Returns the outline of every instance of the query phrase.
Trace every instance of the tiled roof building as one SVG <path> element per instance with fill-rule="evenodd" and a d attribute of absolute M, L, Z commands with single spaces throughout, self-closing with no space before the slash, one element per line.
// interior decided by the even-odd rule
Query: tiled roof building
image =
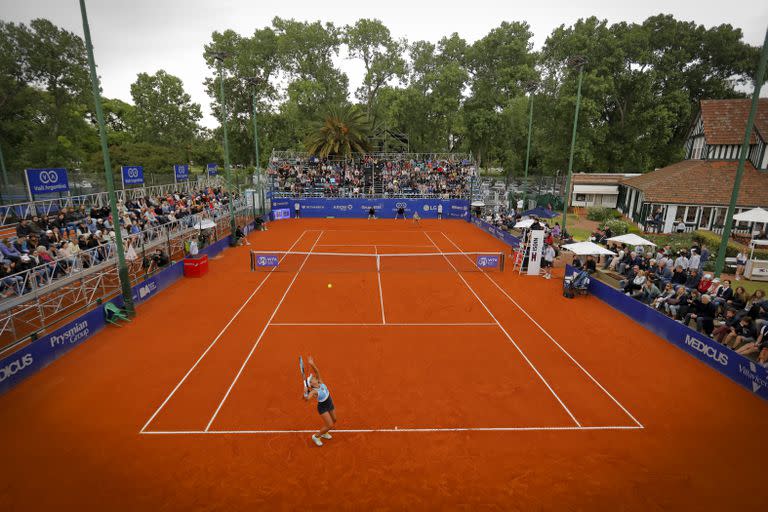
<path fill-rule="evenodd" d="M 686 142 L 686 160 L 642 175 L 626 179 L 622 183 L 618 207 L 642 226 L 658 212 L 662 213 L 662 232 L 677 230 L 681 222 L 685 230 L 702 229 L 718 230 L 722 227 L 731 197 L 741 144 L 743 140 L 750 107 L 750 99 L 731 100 L 703 100 Z M 768 99 L 761 99 L 753 128 L 748 158 L 739 191 L 736 212 L 758 207 L 768 207 Z"/>

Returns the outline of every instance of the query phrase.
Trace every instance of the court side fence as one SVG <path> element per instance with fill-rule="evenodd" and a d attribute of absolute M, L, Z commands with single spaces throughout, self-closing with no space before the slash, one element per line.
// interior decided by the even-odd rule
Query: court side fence
<path fill-rule="evenodd" d="M 7 347 L 0 352 L 0 394 L 4 393 L 94 335 L 106 325 L 103 307 L 106 302 L 112 302 L 119 306 L 123 306 L 122 297 L 118 295 L 119 285 L 117 281 L 116 266 L 112 265 L 111 270 L 115 286 L 110 296 L 93 302 L 69 315 L 68 321 L 58 327 L 55 330 L 31 337 L 24 345 L 15 345 L 12 350 Z M 135 304 L 139 305 L 152 298 L 173 283 L 183 275 L 184 261 L 180 260 L 175 262 L 151 275 L 145 275 L 132 286 L 132 293 Z M 229 234 L 222 231 L 222 238 L 201 249 L 200 253 L 213 257 L 231 245 Z M 255 229 L 256 222 L 250 222 L 244 225 L 246 232 Z"/>

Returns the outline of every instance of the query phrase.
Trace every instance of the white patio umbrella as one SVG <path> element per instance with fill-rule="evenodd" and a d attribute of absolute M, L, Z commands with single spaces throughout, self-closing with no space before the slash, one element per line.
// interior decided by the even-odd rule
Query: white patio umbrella
<path fill-rule="evenodd" d="M 633 246 L 656 246 L 656 244 L 637 235 L 633 233 L 628 233 L 628 234 L 612 237 L 607 240 L 610 241 L 627 244 Z"/>
<path fill-rule="evenodd" d="M 561 246 L 562 249 L 570 251 L 577 255 L 615 255 L 615 253 L 599 245 L 592 242 L 577 242 L 579 243 L 567 244 Z"/>
<path fill-rule="evenodd" d="M 758 223 L 768 223 L 768 211 L 758 207 L 754 209 L 734 215 L 733 219 L 737 221 L 753 222 Z"/>
<path fill-rule="evenodd" d="M 535 222 L 534 219 L 527 219 L 517 222 L 514 226 L 515 229 L 528 229 Z"/>

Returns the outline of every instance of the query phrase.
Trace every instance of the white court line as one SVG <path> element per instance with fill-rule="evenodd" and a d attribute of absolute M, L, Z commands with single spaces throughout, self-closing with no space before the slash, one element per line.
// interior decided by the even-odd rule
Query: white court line
<path fill-rule="evenodd" d="M 575 423 L 577 426 L 581 427 L 580 423 L 555 392 L 548 382 L 528 358 L 507 331 L 496 318 L 490 310 L 449 259 L 445 256 L 445 260 L 449 263 L 456 273 L 476 298 L 483 306 L 494 321 L 525 360 L 534 371 Z M 428 233 L 424 232 L 425 235 L 435 247 L 438 251 L 443 252 L 435 243 Z"/>
<path fill-rule="evenodd" d="M 598 431 L 615 430 L 619 431 L 630 430 L 640 430 L 645 427 L 628 425 L 630 426 L 588 426 L 516 427 L 457 427 L 435 428 L 390 428 L 368 429 L 333 429 L 334 434 L 339 433 L 428 433 L 451 432 L 524 432 L 547 431 Z M 222 434 L 226 435 L 247 434 L 253 435 L 264 434 L 294 434 L 315 433 L 316 429 L 274 430 L 216 430 L 198 431 L 194 430 L 184 431 L 145 431 L 140 434 L 153 435 L 207 435 Z"/>
<path fill-rule="evenodd" d="M 586 375 L 630 418 L 642 429 L 642 424 L 600 383 L 563 347 L 518 303 L 508 294 L 506 290 L 502 287 L 484 271 L 485 277 L 489 280 L 540 330 Z M 461 248 L 443 232 L 440 233 L 458 250 L 461 251 Z"/>
<path fill-rule="evenodd" d="M 380 327 L 393 326 L 496 326 L 496 324 L 491 322 L 483 323 L 393 323 L 388 323 L 272 323 L 269 325 L 273 327 L 278 326 L 376 326 Z"/>
<path fill-rule="evenodd" d="M 386 320 L 384 307 L 383 294 L 381 280 L 381 274 L 380 269 L 377 269 L 378 291 L 379 291 L 380 303 L 381 312 L 382 324 L 387 324 Z M 374 245 L 375 253 L 378 254 L 377 246 Z"/>
<path fill-rule="evenodd" d="M 192 372 L 217 342 L 246 306 L 273 273 L 271 270 L 251 294 L 243 303 L 216 337 L 209 345 L 193 365 L 182 378 L 173 389 L 144 425 L 141 430 L 142 433 L 167 403 Z M 307 231 L 315 231 L 313 230 L 304 230 L 288 250 L 289 251 L 298 243 Z"/>
<path fill-rule="evenodd" d="M 255 350 L 259 344 L 270 324 L 296 280 L 317 243 L 323 235 L 325 231 L 321 231 L 319 236 L 315 241 L 309 252 L 305 257 L 301 265 L 289 284 L 272 313 L 255 342 L 253 346 L 228 389 L 205 428 L 207 432 L 231 392 Z"/>
<path fill-rule="evenodd" d="M 412 247 L 421 248 L 430 248 L 433 246 L 427 245 L 420 245 L 398 244 L 318 244 L 317 247 L 401 247 L 414 248 Z"/>

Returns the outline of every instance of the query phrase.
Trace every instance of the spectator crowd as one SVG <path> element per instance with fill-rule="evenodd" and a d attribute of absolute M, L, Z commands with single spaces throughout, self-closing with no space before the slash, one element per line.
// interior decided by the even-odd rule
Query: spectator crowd
<path fill-rule="evenodd" d="M 29 292 L 34 288 L 65 275 L 98 265 L 111 258 L 115 235 L 115 226 L 119 224 L 128 252 L 134 246 L 147 241 L 153 228 L 160 226 L 187 228 L 197 222 L 195 215 L 207 212 L 214 215 L 230 201 L 228 193 L 220 189 L 209 188 L 191 193 L 172 193 L 161 196 L 148 196 L 117 203 L 118 219 L 117 224 L 108 206 L 95 206 L 88 209 L 84 206 L 64 208 L 54 215 L 42 215 L 21 219 L 15 229 L 15 235 L 0 239 L 0 297 L 4 298 Z M 153 254 L 152 261 L 164 261 L 162 256 Z"/>
<path fill-rule="evenodd" d="M 469 192 L 470 180 L 475 172 L 475 167 L 469 160 L 437 159 L 404 154 L 385 158 L 367 154 L 362 159 L 342 161 L 315 157 L 294 157 L 290 159 L 273 158 L 270 167 L 270 173 L 274 178 L 275 190 L 282 193 L 353 197 L 359 195 L 380 193 L 393 196 L 406 195 L 434 195 L 448 197 L 464 197 Z"/>

